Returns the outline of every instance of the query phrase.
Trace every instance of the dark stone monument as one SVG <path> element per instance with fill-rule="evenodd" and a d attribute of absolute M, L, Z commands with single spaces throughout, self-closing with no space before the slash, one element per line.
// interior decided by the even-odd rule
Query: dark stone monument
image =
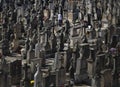
<path fill-rule="evenodd" d="M 56 70 L 56 87 L 60 87 L 65 85 L 66 75 L 65 69 L 63 65 L 63 61 L 64 59 L 62 57 L 58 60 L 61 61 L 61 65 L 59 69 Z"/>
<path fill-rule="evenodd" d="M 24 75 L 21 81 L 20 87 L 30 87 L 30 78 L 28 76 L 28 69 L 29 67 L 26 63 L 23 68 L 24 70 Z"/>
<path fill-rule="evenodd" d="M 35 53 L 33 49 L 33 45 L 31 41 L 30 44 L 30 48 L 27 53 L 27 62 L 28 64 L 31 63 L 31 59 L 34 59 L 35 57 Z"/>
<path fill-rule="evenodd" d="M 34 84 L 34 87 L 42 87 L 42 73 L 40 69 L 40 65 L 38 63 L 37 68 L 37 70 L 34 76 L 34 82 L 35 80 Z"/>
<path fill-rule="evenodd" d="M 24 59 L 28 58 L 27 57 L 27 53 L 30 47 L 29 44 L 30 41 L 28 37 L 25 41 L 25 52 Z"/>
<path fill-rule="evenodd" d="M 90 50 L 84 50 L 87 49 L 85 48 L 89 46 L 88 43 L 82 43 L 84 44 L 80 44 L 81 48 L 80 53 L 80 58 L 77 59 L 77 62 L 75 76 L 75 82 L 77 83 L 81 83 L 83 81 L 87 83 L 88 79 L 87 66 L 87 60 L 86 59 L 90 56 L 85 56 L 89 54 L 86 54 L 89 52 L 86 52 Z M 80 78 L 82 79 L 79 79 Z"/>
<path fill-rule="evenodd" d="M 10 54 L 9 45 L 8 41 L 9 43 L 8 39 L 4 38 L 2 42 L 2 53 L 4 56 L 8 56 Z"/>
<path fill-rule="evenodd" d="M 106 69 L 102 71 L 101 74 L 101 87 L 114 87 L 112 86 L 113 84 L 112 71 L 111 69 L 110 69 Z"/>
<path fill-rule="evenodd" d="M 94 62 L 96 57 L 94 56 L 96 55 L 95 50 L 94 48 L 90 48 L 90 55 L 88 59 L 87 58 L 88 65 L 87 63 L 88 67 L 88 75 L 91 80 L 93 76 L 94 65 Z"/>

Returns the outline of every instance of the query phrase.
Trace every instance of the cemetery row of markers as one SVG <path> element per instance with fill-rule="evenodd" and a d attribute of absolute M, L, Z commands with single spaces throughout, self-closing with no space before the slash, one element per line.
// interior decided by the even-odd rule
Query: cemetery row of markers
<path fill-rule="evenodd" d="M 73 87 L 74 85 L 78 85 L 85 84 L 94 87 L 119 87 L 120 85 L 119 77 L 120 69 L 120 59 L 119 61 L 120 53 L 120 0 L 0 0 L 0 87 L 14 87 L 12 86 L 19 87 Z"/>

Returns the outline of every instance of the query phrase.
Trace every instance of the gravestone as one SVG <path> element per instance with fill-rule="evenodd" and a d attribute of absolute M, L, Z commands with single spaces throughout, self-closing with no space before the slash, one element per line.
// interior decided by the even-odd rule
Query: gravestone
<path fill-rule="evenodd" d="M 23 68 L 24 70 L 24 75 L 21 81 L 20 86 L 21 87 L 30 87 L 30 80 L 28 76 L 28 69 L 29 67 L 26 63 Z"/>
<path fill-rule="evenodd" d="M 87 66 L 87 61 L 85 56 L 86 52 L 85 51 L 85 55 L 83 51 L 86 49 L 84 47 L 88 46 L 88 43 L 84 43 L 79 45 L 82 47 L 80 51 L 80 58 L 77 59 L 77 63 L 76 68 L 75 77 L 76 83 L 83 82 L 81 81 L 86 81 L 86 83 L 88 79 Z"/>
<path fill-rule="evenodd" d="M 55 55 L 55 61 L 53 67 L 54 65 L 54 70 L 61 68 L 60 67 L 59 59 L 60 57 L 60 52 L 56 52 Z"/>
<path fill-rule="evenodd" d="M 116 25 L 116 17 L 117 16 L 113 15 L 112 20 L 112 25 Z"/>
<path fill-rule="evenodd" d="M 100 74 L 100 71 L 104 70 L 105 66 L 104 68 L 105 64 L 105 54 L 101 52 L 100 54 L 97 54 L 97 56 L 95 60 L 95 72 L 99 74 Z M 98 69 L 98 67 L 99 67 L 99 68 Z"/>
<path fill-rule="evenodd" d="M 42 73 L 40 69 L 41 69 L 39 63 L 37 66 L 37 70 L 34 76 L 34 87 L 42 87 Z"/>
<path fill-rule="evenodd" d="M 44 45 L 41 50 L 40 48 L 40 57 L 39 57 L 41 60 L 41 66 L 44 67 L 45 67 L 45 61 L 47 57 L 46 51 Z"/>
<path fill-rule="evenodd" d="M 65 52 L 61 52 L 61 57 L 63 60 L 63 65 L 65 69 L 67 65 L 67 53 Z"/>
<path fill-rule="evenodd" d="M 70 31 L 70 21 L 67 19 L 65 22 L 65 34 L 68 35 L 69 35 Z"/>
<path fill-rule="evenodd" d="M 27 62 L 28 64 L 31 63 L 31 59 L 34 59 L 35 57 L 35 53 L 33 49 L 33 45 L 31 41 L 30 44 L 30 48 L 27 53 Z"/>
<path fill-rule="evenodd" d="M 54 33 L 51 35 L 51 40 L 50 40 L 51 42 L 51 46 L 52 52 L 56 52 L 57 48 L 56 50 L 56 45 L 57 47 L 56 37 Z"/>
<path fill-rule="evenodd" d="M 100 21 L 101 21 L 102 17 L 102 13 L 101 8 L 100 9 L 98 5 L 96 10 L 97 16 L 97 20 Z"/>
<path fill-rule="evenodd" d="M 119 40 L 118 35 L 113 35 L 111 39 L 111 47 L 115 48 Z"/>
<path fill-rule="evenodd" d="M 70 79 L 74 79 L 75 67 L 75 56 L 76 55 L 72 54 L 72 58 L 70 60 L 70 67 L 69 67 Z"/>
<path fill-rule="evenodd" d="M 33 31 L 33 35 L 31 40 L 33 44 L 33 49 L 35 49 L 35 45 L 37 42 L 37 35 L 36 31 Z"/>
<path fill-rule="evenodd" d="M 64 35 L 62 31 L 60 38 L 60 51 L 63 51 L 64 45 Z"/>
<path fill-rule="evenodd" d="M 65 85 L 65 71 L 64 67 L 62 67 L 58 70 L 60 71 L 56 71 L 56 81 L 57 79 L 56 83 L 56 87 L 60 87 Z"/>
<path fill-rule="evenodd" d="M 88 21 L 88 25 L 91 25 L 91 20 L 92 16 L 91 18 L 92 10 L 92 3 L 88 2 L 86 6 L 88 7 L 86 7 L 87 11 Z"/>
<path fill-rule="evenodd" d="M 64 59 L 62 57 L 58 60 L 61 61 L 61 64 L 59 69 L 57 69 L 56 74 L 56 87 L 60 87 L 63 86 L 64 87 L 66 78 L 66 74 L 65 69 L 63 65 L 64 65 L 63 62 L 64 64 Z"/>
<path fill-rule="evenodd" d="M 120 80 L 119 79 L 120 67 L 119 68 L 120 63 L 119 56 L 120 55 L 119 52 L 117 56 L 115 55 L 115 51 L 112 56 L 113 56 L 114 60 L 112 61 L 114 61 L 113 70 L 113 87 L 120 86 L 120 81 L 119 83 Z M 119 48 L 119 47 L 118 46 L 118 48 Z"/>
<path fill-rule="evenodd" d="M 40 57 L 40 45 L 39 41 L 38 41 L 35 46 L 35 57 L 38 58 Z"/>
<path fill-rule="evenodd" d="M 108 26 L 108 21 L 107 16 L 104 12 L 102 19 L 102 26 L 103 28 L 107 28 Z"/>
<path fill-rule="evenodd" d="M 45 31 L 44 36 L 45 39 L 43 40 L 45 41 L 44 44 L 44 45 L 46 52 L 50 50 L 50 47 L 49 38 L 48 34 L 49 36 L 49 31 Z"/>
<path fill-rule="evenodd" d="M 105 61 L 105 54 L 103 52 L 99 52 L 99 54 L 97 54 L 97 56 L 95 60 L 94 67 L 94 73 L 93 71 L 94 77 L 93 77 L 95 81 L 95 85 L 94 83 L 95 87 L 101 87 L 101 81 L 100 83 L 101 77 L 101 71 L 104 70 L 105 63 L 104 59 Z"/>
<path fill-rule="evenodd" d="M 91 34 L 91 38 L 94 39 L 95 39 L 97 35 L 96 36 L 96 32 L 95 28 L 92 28 Z"/>
<path fill-rule="evenodd" d="M 66 72 L 69 72 L 70 62 L 70 60 L 72 56 L 72 50 L 69 45 L 66 50 L 67 61 L 66 62 Z"/>
<path fill-rule="evenodd" d="M 70 31 L 70 35 L 73 37 L 78 36 L 77 29 L 76 30 L 75 26 L 73 26 Z"/>
<path fill-rule="evenodd" d="M 0 73 L 1 71 L 0 76 L 0 86 L 3 87 L 7 86 L 6 81 L 5 83 L 6 77 L 5 76 L 6 72 L 5 69 L 6 65 L 6 61 L 4 57 L 4 55 L 3 55 L 0 61 Z"/>
<path fill-rule="evenodd" d="M 20 39 L 22 35 L 21 33 L 22 25 L 21 26 L 20 22 L 17 22 L 14 26 L 14 34 L 15 34 L 17 39 Z"/>
<path fill-rule="evenodd" d="M 68 19 L 70 22 L 71 23 L 72 23 L 73 17 L 73 12 L 68 12 Z"/>
<path fill-rule="evenodd" d="M 42 87 L 49 87 L 51 83 L 49 73 L 49 68 L 43 68 L 45 69 L 41 69 L 42 75 Z"/>
<path fill-rule="evenodd" d="M 21 71 L 22 65 L 22 61 L 20 60 L 12 59 L 14 60 L 10 62 L 9 65 L 9 69 L 8 82 L 9 80 L 11 85 L 19 84 L 19 82 L 21 78 L 22 70 Z"/>
<path fill-rule="evenodd" d="M 93 13 L 94 17 L 93 15 L 93 21 L 96 20 L 97 20 L 97 14 L 96 9 L 97 8 L 93 7 L 93 11 L 94 15 Z"/>
<path fill-rule="evenodd" d="M 116 30 L 116 34 L 120 36 L 120 28 L 119 26 Z M 119 40 L 120 42 L 120 39 Z"/>
<path fill-rule="evenodd" d="M 17 35 L 13 35 L 16 37 L 12 40 L 14 41 L 10 44 L 12 44 L 12 52 L 18 52 L 19 48 L 18 50 L 20 44 L 19 43 L 19 38 L 18 40 Z"/>
<path fill-rule="evenodd" d="M 2 42 L 2 53 L 4 56 L 8 56 L 10 54 L 9 45 L 8 41 L 9 43 L 8 39 L 4 38 Z"/>
<path fill-rule="evenodd" d="M 28 58 L 27 57 L 27 53 L 30 47 L 29 44 L 30 41 L 28 37 L 27 38 L 25 41 L 25 54 L 24 59 Z"/>
<path fill-rule="evenodd" d="M 75 75 L 75 83 L 81 83 L 83 81 L 87 80 L 88 76 L 87 74 L 86 63 L 85 65 L 86 60 L 81 60 L 79 57 L 77 60 L 76 70 Z"/>
<path fill-rule="evenodd" d="M 90 55 L 88 59 L 87 60 L 88 64 L 87 62 L 88 70 L 88 75 L 91 80 L 93 76 L 94 63 L 95 57 L 95 49 L 94 48 L 90 48 Z"/>
<path fill-rule="evenodd" d="M 113 79 L 112 75 L 112 71 L 110 69 L 106 69 L 102 71 L 101 74 L 101 87 L 114 87 L 112 85 L 113 81 L 112 77 Z"/>

